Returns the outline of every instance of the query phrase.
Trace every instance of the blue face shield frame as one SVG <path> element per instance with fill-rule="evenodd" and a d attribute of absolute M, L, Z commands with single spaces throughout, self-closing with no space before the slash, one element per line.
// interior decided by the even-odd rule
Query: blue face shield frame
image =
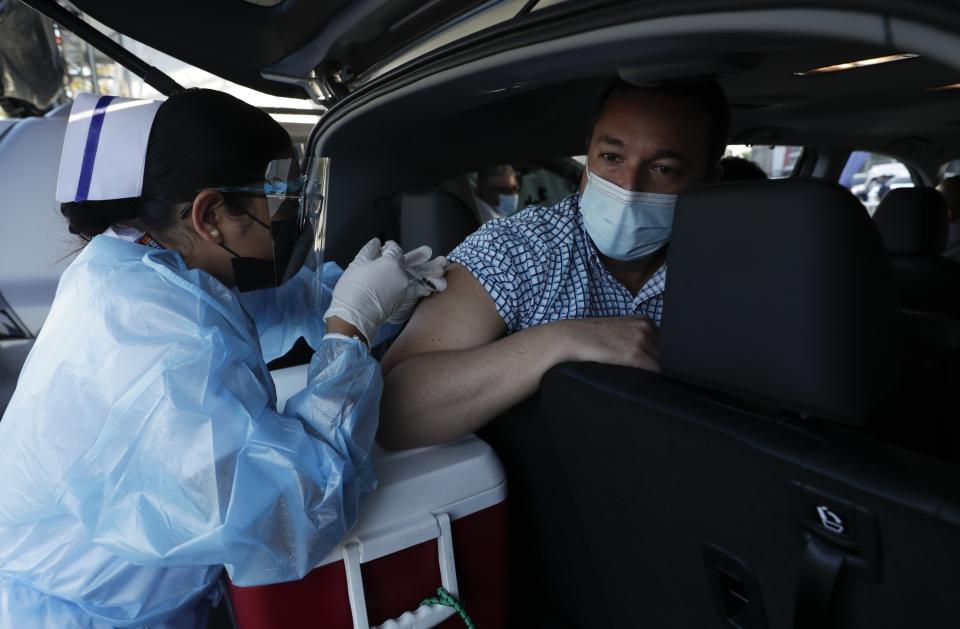
<path fill-rule="evenodd" d="M 234 274 L 237 280 L 237 288 L 242 292 L 279 286 L 288 281 L 304 267 L 315 271 L 322 266 L 324 254 L 325 204 L 329 166 L 329 158 L 309 158 L 302 169 L 297 161 L 292 159 L 273 160 L 266 167 L 264 181 L 241 185 L 215 186 L 210 188 L 227 195 L 264 198 L 267 202 L 270 218 L 270 224 L 263 223 L 238 203 L 237 207 L 258 223 L 271 231 L 273 246 L 273 260 L 264 260 L 239 256 L 227 248 L 233 256 Z M 180 217 L 185 218 L 193 207 L 191 202 L 180 211 Z"/>

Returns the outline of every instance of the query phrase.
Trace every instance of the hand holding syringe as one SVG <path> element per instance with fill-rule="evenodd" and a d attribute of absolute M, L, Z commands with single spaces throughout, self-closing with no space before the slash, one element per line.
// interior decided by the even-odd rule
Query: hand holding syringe
<path fill-rule="evenodd" d="M 427 288 L 432 292 L 438 292 L 443 290 L 446 286 L 446 281 L 442 276 L 447 264 L 446 257 L 440 256 L 434 259 L 434 267 L 428 270 L 424 269 L 425 264 L 420 264 L 412 265 L 406 264 L 404 269 L 409 276 L 414 280 Z M 440 275 L 435 274 L 435 269 L 440 270 Z"/>
<path fill-rule="evenodd" d="M 432 251 L 429 246 L 421 246 L 404 254 L 403 267 L 408 276 L 412 280 L 408 290 L 408 296 L 405 300 L 397 315 L 387 320 L 390 324 L 406 321 L 420 299 L 433 293 L 443 291 L 447 285 L 444 276 L 448 263 L 444 256 L 438 256 L 431 259 Z"/>
<path fill-rule="evenodd" d="M 366 340 L 373 341 L 382 323 L 401 324 L 408 320 L 420 299 L 446 288 L 445 272 L 448 261 L 442 256 L 431 259 L 432 252 L 429 247 L 423 246 L 406 253 L 393 240 L 382 244 L 378 238 L 372 238 L 358 253 L 354 260 L 344 271 L 333 291 L 331 302 L 324 315 L 324 321 L 335 317 L 355 327 Z"/>

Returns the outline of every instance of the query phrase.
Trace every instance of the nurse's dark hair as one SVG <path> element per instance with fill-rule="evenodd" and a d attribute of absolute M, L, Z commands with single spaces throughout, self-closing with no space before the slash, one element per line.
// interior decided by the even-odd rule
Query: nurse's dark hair
<path fill-rule="evenodd" d="M 673 95 L 688 101 L 701 109 L 710 120 L 710 129 L 706 144 L 708 159 L 710 164 L 717 164 L 723 156 L 730 131 L 730 110 L 728 101 L 723 87 L 715 81 L 704 80 L 677 82 L 670 82 L 649 86 L 637 86 L 618 78 L 607 86 L 601 94 L 594 109 L 589 125 L 589 134 L 587 138 L 587 148 L 592 138 L 594 128 L 612 96 L 625 92 L 647 92 Z"/>
<path fill-rule="evenodd" d="M 151 129 L 147 147 L 142 193 L 138 198 L 62 203 L 60 211 L 69 221 L 69 231 L 87 242 L 116 223 L 133 226 L 158 236 L 167 232 L 178 223 L 177 210 L 190 201 L 204 188 L 253 183 L 262 178 L 268 161 L 291 155 L 291 140 L 283 127 L 264 112 L 225 93 L 202 89 L 192 89 L 172 96 L 159 107 Z"/>

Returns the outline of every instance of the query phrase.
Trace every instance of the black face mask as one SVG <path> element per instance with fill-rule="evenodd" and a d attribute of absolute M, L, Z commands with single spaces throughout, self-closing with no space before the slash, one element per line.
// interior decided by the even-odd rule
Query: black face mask
<path fill-rule="evenodd" d="M 250 218 L 263 227 L 270 230 L 273 242 L 274 259 L 265 259 L 241 256 L 223 244 L 219 245 L 233 256 L 231 262 L 238 291 L 245 292 L 277 287 L 294 275 L 297 269 L 288 269 L 300 234 L 299 222 L 295 219 L 289 219 L 274 221 L 267 225 L 245 210 L 243 210 Z"/>
<path fill-rule="evenodd" d="M 278 286 L 276 281 L 273 261 L 249 257 L 235 256 L 232 260 L 232 267 L 238 291 L 245 292 L 265 289 Z"/>

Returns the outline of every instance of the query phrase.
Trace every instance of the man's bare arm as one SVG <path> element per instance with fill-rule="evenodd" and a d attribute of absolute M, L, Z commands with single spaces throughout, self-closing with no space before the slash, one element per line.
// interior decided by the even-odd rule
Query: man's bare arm
<path fill-rule="evenodd" d="M 545 372 L 558 363 L 576 360 L 590 360 L 657 369 L 654 325 L 641 318 L 567 320 L 544 324 L 504 337 L 506 327 L 487 292 L 465 268 L 453 264 L 447 275 L 447 290 L 424 300 L 401 335 L 383 358 L 385 382 L 378 439 L 383 447 L 399 449 L 445 442 L 468 434 L 536 391 Z"/>
<path fill-rule="evenodd" d="M 386 376 L 398 365 L 414 355 L 437 351 L 466 350 L 490 343 L 506 334 L 507 328 L 497 311 L 496 306 L 483 287 L 467 269 L 456 263 L 450 265 L 445 276 L 447 287 L 443 292 L 434 294 L 422 301 L 400 335 L 394 342 L 382 360 L 383 371 Z"/>

